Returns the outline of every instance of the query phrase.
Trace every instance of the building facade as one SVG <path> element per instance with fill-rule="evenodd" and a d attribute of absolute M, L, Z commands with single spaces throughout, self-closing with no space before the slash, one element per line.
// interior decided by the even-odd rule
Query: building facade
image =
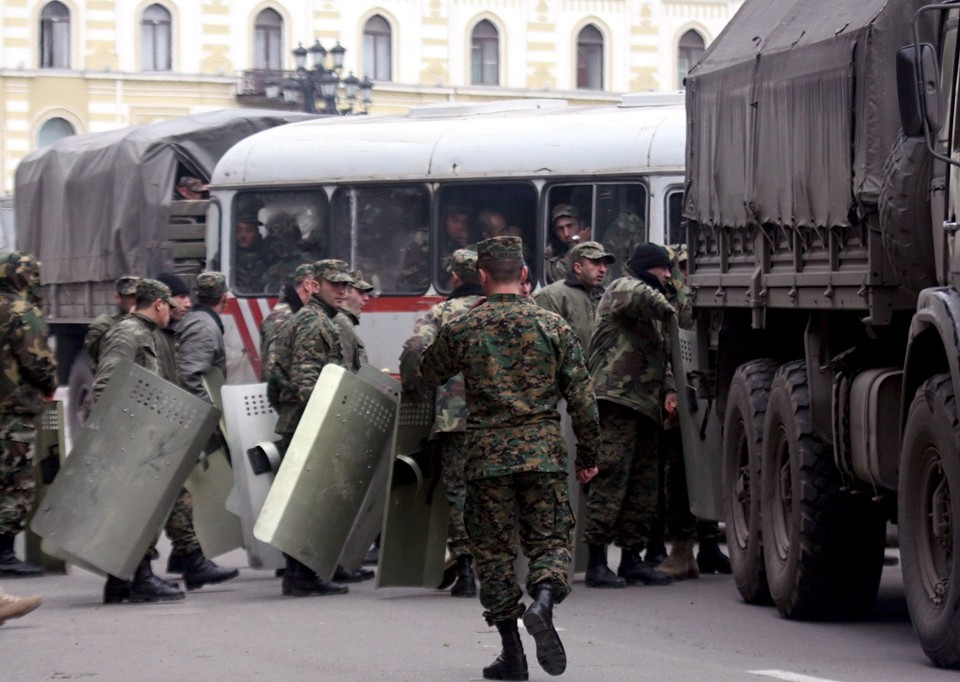
<path fill-rule="evenodd" d="M 0 26 L 0 155 L 3 191 L 11 192 L 16 165 L 30 151 L 69 134 L 101 131 L 218 108 L 243 106 L 299 108 L 302 104 L 268 98 L 268 84 L 288 82 L 296 65 L 293 51 L 301 42 L 312 59 L 323 45 L 330 66 L 338 43 L 345 48 L 341 76 L 367 77 L 374 84 L 370 114 L 402 113 L 411 106 L 446 101 L 483 101 L 508 98 L 560 97 L 576 104 L 615 102 L 624 92 L 677 90 L 682 87 L 682 76 L 742 4 L 737 0 L 383 0 L 374 3 L 361 0 L 159 0 L 4 0 Z"/>

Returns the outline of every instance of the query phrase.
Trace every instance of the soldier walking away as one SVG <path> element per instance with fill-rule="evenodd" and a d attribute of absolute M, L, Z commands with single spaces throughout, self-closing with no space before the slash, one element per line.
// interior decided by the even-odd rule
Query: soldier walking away
<path fill-rule="evenodd" d="M 34 502 L 35 486 L 32 469 L 33 447 L 36 431 L 35 420 L 42 410 L 45 399 L 52 395 L 57 386 L 55 361 L 47 342 L 47 327 L 39 307 L 40 263 L 27 253 L 15 251 L 0 257 L 0 577 L 28 577 L 42 575 L 42 568 L 19 560 L 14 553 L 14 538 L 21 531 Z"/>
<path fill-rule="evenodd" d="M 4 624 L 8 619 L 21 617 L 31 612 L 40 606 L 43 601 L 40 596 L 18 597 L 11 595 L 0 589 L 0 625 Z"/>
<path fill-rule="evenodd" d="M 553 606 L 570 594 L 569 572 L 572 559 L 574 518 L 570 508 L 566 449 L 556 403 L 565 398 L 578 442 L 576 467 L 578 480 L 588 482 L 596 473 L 596 456 L 600 441 L 596 401 L 576 336 L 562 317 L 519 299 L 520 283 L 523 275 L 522 242 L 518 237 L 498 237 L 478 243 L 478 269 L 486 301 L 440 329 L 434 342 L 425 351 L 422 366 L 424 381 L 436 386 L 463 372 L 469 421 L 464 449 L 466 486 L 465 521 L 480 580 L 480 597 L 487 623 L 496 626 L 502 638 L 502 654 L 482 672 L 486 680 L 527 680 L 528 670 L 516 620 L 520 617 L 536 642 L 537 660 L 548 674 L 559 675 L 566 669 L 566 654 L 553 622 Z M 530 563 L 526 586 L 534 601 L 525 611 L 513 564 L 516 553 L 515 527 L 519 521 L 520 547 Z"/>
<path fill-rule="evenodd" d="M 459 373 L 437 388 L 435 399 L 435 415 L 432 437 L 433 445 L 439 449 L 444 487 L 450 510 L 448 529 L 448 548 L 455 570 L 449 594 L 456 597 L 472 598 L 476 596 L 476 577 L 473 566 L 473 558 L 464 521 L 464 506 L 466 490 L 464 479 L 464 446 L 467 424 L 466 400 L 463 375 Z M 447 300 L 435 305 L 416 321 L 411 338 L 406 341 L 400 357 L 400 371 L 404 394 L 422 396 L 427 393 L 421 372 L 421 363 L 424 350 L 431 344 L 442 327 L 472 309 L 483 298 L 477 267 L 477 252 L 460 248 L 453 254 L 449 271 L 453 289 Z"/>
<path fill-rule="evenodd" d="M 285 447 L 289 445 L 321 372 L 326 364 L 331 363 L 343 366 L 343 356 L 339 328 L 333 319 L 346 299 L 348 287 L 354 282 L 344 261 L 326 259 L 314 263 L 315 286 L 303 307 L 281 325 L 273 342 L 266 374 L 269 401 L 279 415 L 275 431 L 283 439 Z M 286 554 L 286 567 L 283 574 L 282 594 L 297 597 L 343 594 L 348 592 L 348 586 L 322 579 L 312 569 Z"/>
<path fill-rule="evenodd" d="M 588 364 L 599 404 L 603 443 L 598 461 L 599 472 L 588 488 L 584 538 L 589 550 L 586 586 L 598 588 L 616 588 L 631 584 L 663 585 L 673 581 L 640 557 L 649 539 L 657 515 L 659 438 L 664 411 L 670 414 L 676 411 L 676 396 L 669 371 L 666 323 L 676 312 L 665 297 L 663 282 L 670 276 L 670 260 L 666 249 L 656 244 L 646 243 L 637 246 L 627 263 L 627 273 L 610 284 L 599 303 L 595 328 L 589 345 Z M 616 576 L 607 566 L 606 547 L 613 541 L 622 548 L 621 562 Z"/>
<path fill-rule="evenodd" d="M 91 371 L 95 373 L 99 357 L 100 347 L 103 337 L 108 330 L 134 308 L 136 298 L 135 293 L 136 283 L 140 278 L 135 276 L 125 275 L 116 280 L 114 299 L 117 307 L 115 313 L 104 313 L 95 318 L 88 328 L 84 340 L 84 347 L 91 360 Z"/>

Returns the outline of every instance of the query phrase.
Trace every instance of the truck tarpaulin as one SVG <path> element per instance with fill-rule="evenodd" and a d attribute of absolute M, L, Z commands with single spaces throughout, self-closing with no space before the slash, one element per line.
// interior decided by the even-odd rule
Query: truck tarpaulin
<path fill-rule="evenodd" d="M 107 281 L 126 273 L 159 274 L 170 257 L 166 236 L 169 210 L 178 170 L 207 181 L 220 157 L 239 140 L 264 129 L 307 118 L 305 114 L 249 109 L 226 109 L 100 133 L 70 136 L 26 156 L 16 170 L 14 195 L 18 248 L 35 255 L 43 264 L 43 284 Z"/>
<path fill-rule="evenodd" d="M 896 93 L 895 52 L 913 42 L 913 20 L 923 0 L 748 0 L 687 77 L 687 187 L 685 216 L 703 225 L 741 227 L 751 224 L 774 224 L 796 227 L 847 226 L 876 208 L 884 164 L 900 128 Z M 929 39 L 930 23 L 921 26 L 921 40 Z M 926 14 L 924 22 L 933 22 L 933 14 Z"/>

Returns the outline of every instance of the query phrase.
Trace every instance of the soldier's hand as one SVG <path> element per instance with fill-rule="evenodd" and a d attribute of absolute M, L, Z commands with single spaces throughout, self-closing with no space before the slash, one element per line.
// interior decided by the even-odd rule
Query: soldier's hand
<path fill-rule="evenodd" d="M 670 391 L 664 396 L 664 409 L 668 417 L 671 417 L 677 413 L 678 407 L 678 400 L 676 392 Z"/>
<path fill-rule="evenodd" d="M 592 480 L 597 475 L 599 470 L 595 465 L 594 467 L 584 468 L 576 467 L 576 478 L 580 483 L 585 484 Z"/>

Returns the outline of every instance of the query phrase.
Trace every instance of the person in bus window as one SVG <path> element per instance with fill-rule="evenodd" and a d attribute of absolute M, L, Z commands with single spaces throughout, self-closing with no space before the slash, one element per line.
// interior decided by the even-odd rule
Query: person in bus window
<path fill-rule="evenodd" d="M 396 286 L 398 291 L 424 291 L 430 286 L 430 247 L 429 230 L 421 229 L 413 233 L 401 253 L 400 268 Z M 464 207 L 456 205 L 448 208 L 440 223 L 438 251 L 442 273 L 449 266 L 453 253 L 458 249 L 467 248 L 471 241 L 471 236 L 469 214 Z"/>
<path fill-rule="evenodd" d="M 544 256 L 546 280 L 548 284 L 563 280 L 569 269 L 568 254 L 571 248 L 580 242 L 589 240 L 591 231 L 589 227 L 583 225 L 577 208 L 569 204 L 559 204 L 552 209 L 551 216 L 551 230 Z"/>
<path fill-rule="evenodd" d="M 290 272 L 307 259 L 300 226 L 295 215 L 285 212 L 279 212 L 269 218 L 266 225 L 267 236 L 263 240 L 264 259 L 269 264 L 260 280 L 259 291 L 274 294 L 279 292 L 280 286 L 288 279 Z"/>
<path fill-rule="evenodd" d="M 637 245 L 646 241 L 646 222 L 638 213 L 630 210 L 620 212 L 607 229 L 603 236 L 602 241 L 605 250 L 617 258 L 617 263 L 612 266 L 608 274 L 611 281 L 619 277 L 622 273 L 620 264 L 626 262 Z"/>
<path fill-rule="evenodd" d="M 234 280 L 238 291 L 248 293 L 259 292 L 261 279 L 267 268 L 263 255 L 263 239 L 259 229 L 262 224 L 255 209 L 249 209 L 238 214 L 236 232 L 236 248 Z"/>

